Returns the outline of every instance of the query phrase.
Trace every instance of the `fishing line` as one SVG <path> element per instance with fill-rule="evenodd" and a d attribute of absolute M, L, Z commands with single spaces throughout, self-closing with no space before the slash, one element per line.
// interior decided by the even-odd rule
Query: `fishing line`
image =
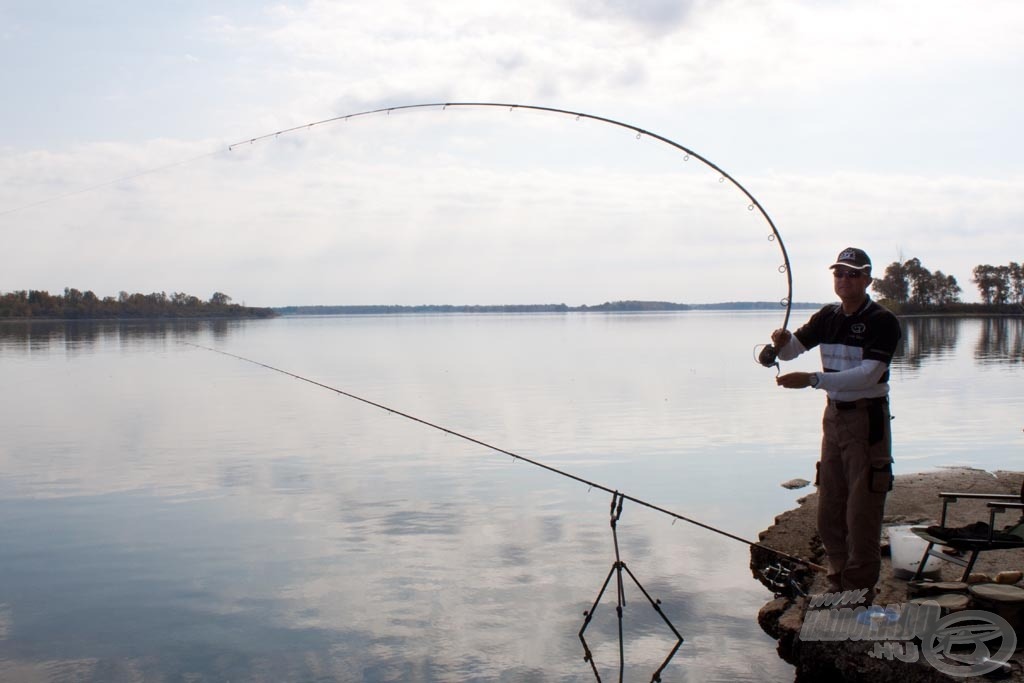
<path fill-rule="evenodd" d="M 0 216 L 6 215 L 54 202 L 73 196 L 90 192 L 123 182 L 178 166 L 182 166 L 196 161 L 221 154 L 222 150 L 202 154 L 188 159 L 172 162 L 156 167 L 141 170 L 137 172 L 93 185 L 81 188 L 26 204 L 3 210 L 0 210 Z"/>
<path fill-rule="evenodd" d="M 587 479 L 520 454 L 508 450 L 430 421 L 315 380 L 256 360 L 222 350 L 183 340 L 183 344 L 236 359 L 279 373 L 360 402 L 420 424 L 512 458 L 535 466 L 585 485 L 592 489 L 597 489 L 663 514 L 699 527 L 754 548 L 758 548 L 790 562 L 824 573 L 826 569 L 820 565 L 759 543 L 748 540 L 719 528 L 690 518 L 639 498 L 622 493 L 618 490 Z"/>

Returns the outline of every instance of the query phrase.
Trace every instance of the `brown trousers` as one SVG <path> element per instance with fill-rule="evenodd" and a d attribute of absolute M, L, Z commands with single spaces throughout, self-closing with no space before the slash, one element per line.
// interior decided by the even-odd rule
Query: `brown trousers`
<path fill-rule="evenodd" d="M 886 495 L 892 484 L 890 416 L 887 403 L 860 400 L 850 409 L 840 409 L 829 403 L 824 412 L 822 450 L 818 473 L 818 530 L 829 561 L 829 580 L 833 591 L 869 588 L 869 597 L 873 597 L 880 570 L 880 535 Z"/>

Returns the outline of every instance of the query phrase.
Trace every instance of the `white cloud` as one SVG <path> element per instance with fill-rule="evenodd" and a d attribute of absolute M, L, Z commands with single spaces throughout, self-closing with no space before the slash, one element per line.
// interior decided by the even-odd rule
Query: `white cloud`
<path fill-rule="evenodd" d="M 1024 23 L 1024 12 L 1014 3 L 997 3 L 982 11 L 965 11 L 961 2 L 871 2 L 858 4 L 785 2 L 622 3 L 530 2 L 515 5 L 476 2 L 416 3 L 387 1 L 374 4 L 314 2 L 301 6 L 276 6 L 270 11 L 267 30 L 227 22 L 219 30 L 241 49 L 269 44 L 286 58 L 287 68 L 275 74 L 283 83 L 300 72 L 354 106 L 382 102 L 399 93 L 455 93 L 497 97 L 504 95 L 567 97 L 601 103 L 627 96 L 652 96 L 660 105 L 691 102 L 696 97 L 752 97 L 765 93 L 790 96 L 847 81 L 862 82 L 899 73 L 906 78 L 925 77 L 941 69 L 1020 59 L 1017 36 Z M 640 67 L 650 78 L 632 81 L 621 76 Z M 659 28 L 653 36 L 646 26 Z"/>
<path fill-rule="evenodd" d="M 376 106 L 451 99 L 507 100 L 567 107 L 633 122 L 706 153 L 754 193 L 776 222 L 791 253 L 799 300 L 831 298 L 830 284 L 815 275 L 837 249 L 858 241 L 884 263 L 902 254 L 958 276 L 969 293 L 969 267 L 1002 259 L 1021 217 L 1017 116 L 1022 103 L 996 75 L 1015 71 L 1023 59 L 1016 37 L 1024 25 L 1024 10 L 1006 1 L 968 12 L 960 3 L 661 2 L 580 4 L 577 0 L 513 5 L 456 0 L 442 5 L 385 0 L 374 4 L 314 2 L 270 5 L 246 14 L 211 16 L 190 24 L 189 43 L 172 39 L 156 59 L 176 86 L 154 85 L 138 103 L 124 88 L 112 102 L 101 80 L 91 105 L 104 100 L 100 118 L 118 118 L 146 103 L 161 109 L 104 126 L 119 133 L 157 116 L 175 130 L 202 129 L 206 136 L 138 140 L 132 134 L 84 144 L 10 145 L 0 156 L 0 211 L 208 152 L 241 138 Z M 0 217 L 0 231 L 21 231 L 20 258 L 0 275 L 0 288 L 50 288 L 223 290 L 254 303 L 365 301 L 596 301 L 622 297 L 712 300 L 735 297 L 776 299 L 778 250 L 764 242 L 767 225 L 750 226 L 745 200 L 677 180 L 701 176 L 667 148 L 597 124 L 523 113 L 448 111 L 333 124 Z M 59 130 L 81 137 L 95 116 L 81 115 Z M 698 295 L 698 282 L 720 284 L 718 292 Z M 25 103 L 47 112 L 43 99 Z M 131 68 L 145 71 L 145 54 Z"/>

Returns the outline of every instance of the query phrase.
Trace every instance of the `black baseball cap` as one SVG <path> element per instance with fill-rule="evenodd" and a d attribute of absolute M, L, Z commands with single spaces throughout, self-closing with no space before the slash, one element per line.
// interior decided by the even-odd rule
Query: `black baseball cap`
<path fill-rule="evenodd" d="M 841 251 L 836 260 L 837 261 L 828 268 L 832 269 L 841 266 L 863 271 L 870 271 L 871 267 L 871 261 L 866 252 L 858 248 L 853 247 L 849 247 Z"/>

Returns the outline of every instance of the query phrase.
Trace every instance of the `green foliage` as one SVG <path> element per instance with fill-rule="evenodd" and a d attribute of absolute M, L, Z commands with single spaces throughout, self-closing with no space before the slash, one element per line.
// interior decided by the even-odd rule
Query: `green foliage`
<path fill-rule="evenodd" d="M 876 293 L 883 299 L 898 305 L 905 304 L 909 299 L 910 285 L 905 266 L 898 262 L 894 262 L 886 267 L 884 276 L 873 281 L 872 286 Z"/>
<path fill-rule="evenodd" d="M 944 306 L 960 302 L 962 290 L 954 276 L 945 274 L 940 271 L 932 272 L 923 266 L 918 258 L 913 258 L 903 263 L 895 262 L 888 265 L 882 278 L 876 279 L 872 286 L 878 295 L 889 302 L 898 305 L 911 304 L 919 306 Z"/>
<path fill-rule="evenodd" d="M 232 297 L 216 291 L 207 303 L 194 296 L 176 291 L 169 296 L 164 291 L 148 294 L 120 292 L 117 298 L 109 297 L 99 298 L 91 291 L 82 292 L 73 288 L 64 288 L 64 295 L 52 295 L 45 291 L 34 290 L 0 293 L 0 318 L 114 319 L 135 318 L 262 317 L 271 317 L 276 314 L 269 308 L 252 308 L 230 303 Z"/>
<path fill-rule="evenodd" d="M 1024 269 L 1019 263 L 1011 262 L 1007 265 L 994 266 L 986 264 L 976 266 L 973 270 L 973 281 L 978 288 L 983 302 L 987 304 L 1003 305 L 1008 304 L 1024 304 Z"/>
<path fill-rule="evenodd" d="M 931 272 L 915 257 L 902 263 L 894 262 L 887 266 L 883 276 L 874 280 L 872 286 L 877 295 L 896 313 L 921 313 L 939 310 L 950 313 L 977 313 L 982 312 L 1006 314 L 1020 313 L 1024 305 L 1024 268 L 1015 261 L 1003 266 L 979 265 L 972 270 L 972 281 L 978 288 L 982 300 L 982 304 L 966 304 L 961 302 L 960 295 L 962 291 L 955 278 L 940 271 Z"/>

